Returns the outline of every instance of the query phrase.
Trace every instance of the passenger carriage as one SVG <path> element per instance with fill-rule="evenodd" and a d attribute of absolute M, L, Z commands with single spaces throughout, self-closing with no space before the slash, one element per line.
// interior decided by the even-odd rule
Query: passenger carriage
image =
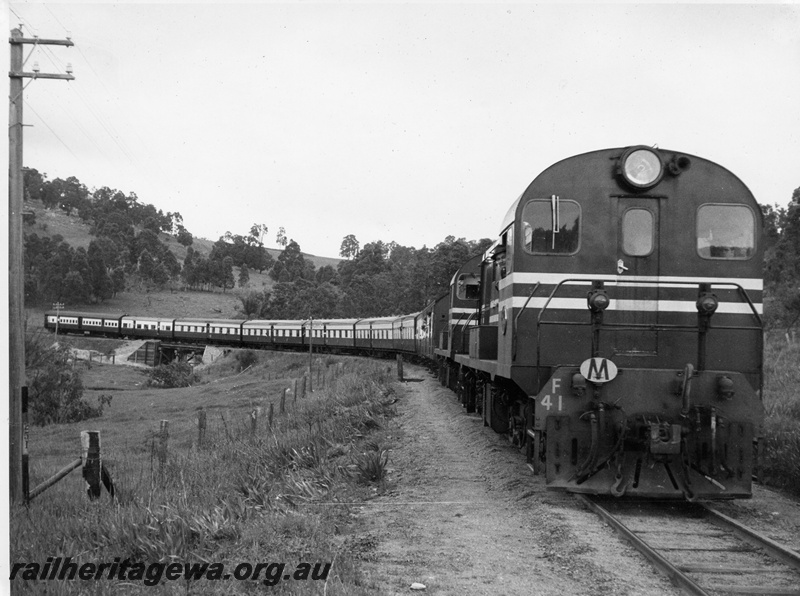
<path fill-rule="evenodd" d="M 174 328 L 175 319 L 169 318 L 130 315 L 126 315 L 120 318 L 120 335 L 128 337 L 139 338 L 167 340 L 172 340 Z"/>
<path fill-rule="evenodd" d="M 416 353 L 424 358 L 431 360 L 435 360 L 435 355 L 433 351 L 436 346 L 438 335 L 442 325 L 436 321 L 435 307 L 438 301 L 434 300 L 429 303 L 421 312 L 417 314 L 415 327 L 416 331 Z"/>
<path fill-rule="evenodd" d="M 174 339 L 178 341 L 200 341 L 205 342 L 210 340 L 209 320 L 205 319 L 182 318 L 175 320 L 175 326 L 173 334 Z"/>
<path fill-rule="evenodd" d="M 324 345 L 337 348 L 351 348 L 355 346 L 355 325 L 358 319 L 333 319 L 321 321 L 325 331 L 325 341 Z M 314 321 L 315 326 L 319 321 Z"/>
<path fill-rule="evenodd" d="M 272 321 L 273 343 L 277 346 L 300 346 L 305 345 L 305 326 L 307 321 L 297 320 L 278 320 Z"/>
<path fill-rule="evenodd" d="M 119 335 L 120 321 L 124 314 L 92 314 L 75 311 L 47 311 L 44 316 L 44 328 L 65 333 L 73 333 L 78 332 L 116 337 Z"/>
<path fill-rule="evenodd" d="M 208 326 L 209 340 L 212 343 L 225 344 L 240 344 L 242 335 L 242 325 L 247 321 L 243 320 L 213 319 L 207 319 Z"/>
<path fill-rule="evenodd" d="M 243 323 L 241 327 L 241 338 L 243 346 L 248 346 L 256 348 L 261 348 L 273 345 L 275 341 L 274 334 L 274 321 L 268 320 L 248 320 Z"/>
<path fill-rule="evenodd" d="M 396 318 L 392 324 L 392 335 L 395 348 L 399 350 L 412 353 L 416 353 L 417 349 L 417 319 L 419 312 L 414 314 L 406 315 Z"/>
<path fill-rule="evenodd" d="M 392 322 L 397 317 L 381 317 L 358 320 L 355 324 L 356 340 L 356 346 L 370 351 L 377 350 L 393 350 L 392 327 Z"/>

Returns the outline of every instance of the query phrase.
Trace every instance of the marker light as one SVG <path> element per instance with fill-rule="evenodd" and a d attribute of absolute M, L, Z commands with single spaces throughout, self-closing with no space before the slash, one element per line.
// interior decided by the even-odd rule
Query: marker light
<path fill-rule="evenodd" d="M 728 400 L 732 399 L 735 393 L 733 380 L 727 376 L 718 376 L 717 379 L 717 394 L 720 399 Z"/>
<path fill-rule="evenodd" d="M 646 189 L 655 186 L 661 179 L 664 172 L 664 168 L 661 160 L 658 154 L 653 150 L 649 148 L 640 146 L 629 149 L 622 155 L 619 166 L 620 171 L 627 183 L 638 189 Z"/>
<path fill-rule="evenodd" d="M 696 307 L 699 313 L 703 315 L 711 315 L 718 309 L 718 301 L 715 295 L 710 293 L 701 294 L 696 303 Z"/>
<path fill-rule="evenodd" d="M 585 394 L 586 390 L 586 379 L 583 375 L 579 373 L 575 373 L 572 377 L 572 389 L 573 395 L 577 397 L 581 397 Z"/>
<path fill-rule="evenodd" d="M 610 300 L 605 290 L 596 290 L 589 291 L 587 298 L 587 302 L 588 308 L 593 312 L 598 313 L 607 309 L 610 304 Z"/>

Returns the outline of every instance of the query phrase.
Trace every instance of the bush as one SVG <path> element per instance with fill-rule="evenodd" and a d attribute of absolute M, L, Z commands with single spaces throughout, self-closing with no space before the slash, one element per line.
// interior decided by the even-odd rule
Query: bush
<path fill-rule="evenodd" d="M 45 349 L 41 336 L 29 336 L 26 345 L 26 352 L 30 417 L 32 424 L 40 426 L 56 423 L 76 422 L 101 416 L 103 411 L 103 405 L 93 406 L 83 399 L 84 388 L 80 371 L 73 368 L 71 352 L 69 347 L 56 345 Z"/>
<path fill-rule="evenodd" d="M 259 354 L 253 350 L 241 350 L 236 352 L 235 357 L 239 367 L 240 372 L 258 363 L 259 359 Z"/>
<path fill-rule="evenodd" d="M 148 385 L 158 387 L 169 388 L 186 387 L 190 386 L 196 382 L 198 377 L 194 372 L 192 366 L 185 362 L 174 361 L 169 364 L 156 367 L 151 371 Z"/>

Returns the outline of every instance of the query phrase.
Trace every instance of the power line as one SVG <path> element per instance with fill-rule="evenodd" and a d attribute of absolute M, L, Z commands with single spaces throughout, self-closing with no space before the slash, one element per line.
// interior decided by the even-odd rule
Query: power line
<path fill-rule="evenodd" d="M 33 107 L 26 99 L 24 102 L 26 106 L 30 109 L 56 138 L 73 156 L 76 160 L 81 161 L 80 159 L 64 141 L 53 129 L 44 119 Z"/>

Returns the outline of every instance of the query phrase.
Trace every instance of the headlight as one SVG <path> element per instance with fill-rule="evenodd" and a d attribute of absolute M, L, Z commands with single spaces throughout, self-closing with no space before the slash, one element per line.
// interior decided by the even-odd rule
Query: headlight
<path fill-rule="evenodd" d="M 664 168 L 660 156 L 652 149 L 645 147 L 634 147 L 627 150 L 622 156 L 620 160 L 619 169 L 626 182 L 637 189 L 646 189 L 656 185 L 661 179 L 664 172 Z"/>

